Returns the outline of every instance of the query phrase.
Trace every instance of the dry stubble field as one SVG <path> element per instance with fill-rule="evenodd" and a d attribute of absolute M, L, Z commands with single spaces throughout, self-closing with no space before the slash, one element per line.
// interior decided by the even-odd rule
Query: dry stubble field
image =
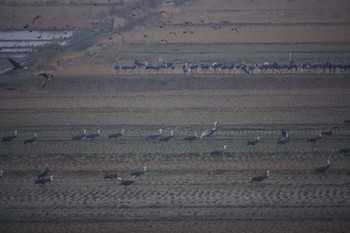
<path fill-rule="evenodd" d="M 35 76 L 3 76 L 1 87 L 12 87 L 16 90 L 1 90 L 1 136 L 12 134 L 16 128 L 20 136 L 10 143 L 1 145 L 1 168 L 4 172 L 0 198 L 0 232 L 155 232 L 347 232 L 350 227 L 349 178 L 346 174 L 350 167 L 349 158 L 337 153 L 338 149 L 348 146 L 350 127 L 342 122 L 349 117 L 349 81 L 347 75 L 331 75 L 307 74 L 303 75 L 205 76 L 167 76 L 163 75 L 78 77 L 68 76 L 58 77 L 43 90 L 39 90 L 41 79 Z M 120 177 L 129 177 L 130 170 L 141 167 L 148 165 L 149 173 L 126 190 L 115 184 L 107 184 L 102 178 L 102 170 L 116 169 Z M 210 127 L 217 119 L 219 127 L 213 138 L 194 141 L 192 146 L 184 144 L 182 138 Z M 35 177 L 46 163 L 54 171 L 54 181 L 43 188 L 34 185 Z M 161 128 L 166 136 L 173 129 L 176 136 L 167 144 L 148 142 L 144 137 Z M 101 136 L 94 141 L 71 142 L 71 136 L 85 129 L 91 132 L 101 128 Z M 313 147 L 305 142 L 306 138 L 317 134 L 319 130 L 333 129 L 334 135 L 322 139 Z M 285 147 L 275 144 L 283 127 L 291 134 L 291 142 Z M 262 184 L 249 183 L 251 177 L 264 173 L 269 168 L 271 176 Z M 325 174 L 313 174 L 314 168 L 323 164 L 329 158 L 333 164 Z M 116 141 L 108 140 L 109 133 L 125 128 L 125 135 Z M 262 139 L 255 149 L 246 147 L 246 140 L 259 135 Z M 210 156 L 209 151 L 228 145 L 227 153 L 218 157 Z M 35 131 L 39 139 L 31 145 L 24 145 L 23 140 L 32 136 Z"/>

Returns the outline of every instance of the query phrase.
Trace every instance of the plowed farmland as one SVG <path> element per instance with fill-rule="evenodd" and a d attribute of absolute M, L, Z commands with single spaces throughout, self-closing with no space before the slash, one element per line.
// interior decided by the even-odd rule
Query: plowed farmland
<path fill-rule="evenodd" d="M 347 232 L 350 227 L 350 178 L 347 174 L 350 168 L 349 156 L 339 153 L 339 149 L 349 147 L 350 125 L 343 122 L 350 118 L 349 75 L 298 74 L 281 75 L 185 75 L 139 75 L 61 76 L 49 81 L 45 89 L 40 89 L 42 79 L 33 75 L 3 76 L 0 85 L 0 124 L 1 136 L 13 135 L 16 129 L 19 135 L 12 141 L 0 144 L 0 166 L 4 171 L 0 187 L 0 232 L 243 232 Z M 102 178 L 105 170 L 116 170 L 119 177 L 130 178 L 130 170 L 148 168 L 147 174 L 125 189 L 117 182 L 107 182 Z M 183 138 L 196 132 L 200 135 L 204 130 L 213 126 L 214 121 L 218 121 L 217 131 L 209 138 L 197 139 L 187 145 Z M 52 172 L 54 180 L 43 187 L 33 184 L 39 172 L 47 164 Z M 145 139 L 149 134 L 156 133 L 161 128 L 164 136 L 169 135 L 174 130 L 174 136 L 167 144 Z M 93 140 L 71 141 L 72 136 L 81 133 L 85 128 L 89 134 L 101 129 L 101 135 Z M 306 142 L 307 138 L 317 136 L 320 131 L 331 131 L 333 135 L 323 136 L 313 145 Z M 289 133 L 290 141 L 285 145 L 278 145 L 277 140 L 281 135 L 281 128 Z M 271 175 L 261 183 L 250 183 L 251 178 L 265 173 L 269 169 Z M 328 158 L 332 165 L 325 173 L 314 174 L 315 168 L 326 164 Z M 227 149 L 222 156 L 209 155 L 213 149 L 222 149 L 225 144 Z M 108 135 L 124 129 L 126 133 L 117 139 L 108 139 Z M 261 140 L 255 147 L 247 146 L 247 140 L 260 136 Z M 25 139 L 32 137 L 35 132 L 39 138 L 31 144 L 23 144 Z"/>

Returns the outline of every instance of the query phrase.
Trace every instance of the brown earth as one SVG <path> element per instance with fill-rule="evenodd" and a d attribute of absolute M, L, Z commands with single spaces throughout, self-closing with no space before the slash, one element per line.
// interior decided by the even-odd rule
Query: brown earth
<path fill-rule="evenodd" d="M 0 147 L 0 163 L 4 173 L 0 197 L 0 232 L 155 232 L 333 232 L 346 232 L 349 228 L 350 207 L 349 198 L 349 178 L 346 174 L 350 165 L 349 157 L 338 153 L 339 148 L 348 147 L 350 127 L 342 122 L 349 117 L 349 81 L 347 75 L 264 75 L 228 77 L 207 75 L 189 76 L 137 75 L 105 76 L 62 76 L 48 83 L 45 89 L 40 89 L 41 80 L 34 76 L 4 76 L 0 87 L 11 87 L 16 90 L 4 90 L 0 93 L 1 119 L 1 136 L 12 134 L 14 129 L 18 129 L 19 135 L 15 140 Z M 150 172 L 125 190 L 114 183 L 107 183 L 102 178 L 102 170 L 117 170 L 119 176 L 127 178 L 133 168 L 141 169 L 146 164 Z M 219 127 L 213 138 L 197 140 L 191 146 L 184 143 L 182 138 L 210 127 L 214 120 L 219 120 Z M 36 176 L 46 163 L 53 170 L 54 181 L 43 188 L 33 184 Z M 162 127 L 165 135 L 175 129 L 175 137 L 167 144 L 148 142 L 144 137 Z M 70 137 L 85 128 L 90 132 L 101 129 L 101 136 L 93 141 L 72 142 Z M 333 135 L 322 139 L 313 147 L 304 140 L 323 130 L 332 129 Z M 275 144 L 282 127 L 291 134 L 291 142 L 285 147 Z M 261 184 L 253 184 L 249 182 L 252 177 L 264 173 L 268 168 L 271 172 L 270 177 Z M 325 174 L 313 174 L 315 167 L 323 165 L 329 157 L 333 165 Z M 125 128 L 126 134 L 115 142 L 107 138 L 109 133 Z M 223 156 L 216 157 L 208 155 L 211 150 L 221 148 L 225 143 L 229 148 Z M 255 149 L 246 146 L 246 141 L 260 134 L 262 141 Z M 31 145 L 24 145 L 23 140 L 32 136 L 35 131 L 39 139 Z"/>

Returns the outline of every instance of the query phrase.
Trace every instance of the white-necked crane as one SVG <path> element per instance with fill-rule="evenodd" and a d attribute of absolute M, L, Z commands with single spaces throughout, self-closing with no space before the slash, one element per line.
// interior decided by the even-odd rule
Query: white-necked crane
<path fill-rule="evenodd" d="M 330 168 L 331 163 L 329 159 L 327 159 L 327 164 L 316 168 L 314 172 L 315 173 L 322 173 L 326 172 L 326 170 Z"/>
<path fill-rule="evenodd" d="M 255 147 L 260 141 L 260 136 L 257 136 L 257 137 L 253 139 L 249 139 L 247 142 L 247 146 L 253 146 L 254 150 L 255 148 Z"/>
<path fill-rule="evenodd" d="M 198 133 L 196 132 L 194 132 L 194 135 L 191 135 L 184 138 L 183 139 L 186 143 L 187 146 L 188 142 L 191 146 L 193 140 L 196 140 L 198 137 Z"/>
<path fill-rule="evenodd" d="M 82 133 L 72 136 L 72 141 L 78 141 L 83 139 L 87 134 L 86 130 L 84 129 Z"/>
<path fill-rule="evenodd" d="M 286 146 L 286 145 L 289 141 L 289 136 L 287 132 L 285 135 L 286 136 L 281 136 L 281 137 L 277 139 L 277 143 L 278 145 L 282 145 Z"/>
<path fill-rule="evenodd" d="M 100 129 L 96 129 L 98 130 L 94 133 L 88 134 L 84 137 L 87 139 L 89 139 L 93 140 L 98 137 L 99 137 L 101 133 Z"/>
<path fill-rule="evenodd" d="M 140 179 L 141 177 L 141 176 L 146 174 L 147 172 L 147 166 L 143 166 L 145 167 L 141 170 L 135 170 L 131 171 L 131 177 L 135 178 L 135 179 L 139 177 Z"/>
<path fill-rule="evenodd" d="M 153 140 L 154 141 L 158 138 L 162 136 L 162 129 L 159 129 L 159 133 L 156 133 L 148 135 L 147 138 L 149 140 Z"/>
<path fill-rule="evenodd" d="M 49 166 L 46 164 L 44 168 L 45 169 L 42 169 L 38 175 L 38 178 L 47 176 L 50 174 L 48 173 L 52 171 L 49 170 Z"/>
<path fill-rule="evenodd" d="M 165 142 L 169 144 L 169 140 L 173 138 L 174 136 L 174 132 L 173 129 L 170 133 L 170 135 L 164 136 L 159 137 L 159 143 L 165 143 Z"/>
<path fill-rule="evenodd" d="M 200 138 L 202 139 L 203 138 L 209 137 L 213 135 L 213 134 L 216 130 L 216 129 L 218 122 L 216 121 L 215 120 L 213 128 L 210 128 L 206 130 L 202 133 Z"/>
<path fill-rule="evenodd" d="M 321 139 L 322 139 L 322 135 L 321 130 L 318 135 L 313 137 L 307 138 L 306 141 L 308 143 L 312 143 L 312 148 L 314 148 L 315 143 Z"/>
<path fill-rule="evenodd" d="M 10 135 L 2 137 L 2 138 L 1 142 L 5 142 L 3 143 L 9 142 L 16 138 L 18 135 L 17 130 L 15 130 L 14 135 Z"/>
<path fill-rule="evenodd" d="M 35 184 L 39 184 L 42 188 L 44 187 L 46 183 L 54 181 L 53 180 L 53 175 L 45 175 L 47 176 L 40 177 L 35 180 Z"/>
<path fill-rule="evenodd" d="M 129 179 L 124 179 L 120 177 L 116 178 L 121 181 L 119 184 L 119 186 L 124 186 L 124 190 L 125 192 L 127 187 L 135 182 L 135 178 Z"/>
<path fill-rule="evenodd" d="M 24 144 L 31 144 L 37 139 L 37 135 L 38 134 L 34 133 L 34 136 L 30 138 L 24 140 Z"/>
<path fill-rule="evenodd" d="M 116 139 L 119 137 L 124 135 L 125 131 L 123 128 L 120 132 L 116 132 L 109 135 L 108 138 L 109 139 L 115 138 Z"/>
<path fill-rule="evenodd" d="M 329 128 L 328 130 L 324 130 L 320 132 L 320 134 L 325 136 L 329 136 L 333 135 L 333 133 Z"/>
<path fill-rule="evenodd" d="M 281 131 L 282 136 L 285 137 L 287 136 L 287 132 L 283 129 Z"/>
<path fill-rule="evenodd" d="M 267 169 L 266 174 L 261 175 L 253 177 L 251 180 L 251 183 L 255 182 L 259 183 L 263 181 L 269 177 L 270 170 L 268 170 Z"/>
<path fill-rule="evenodd" d="M 210 154 L 211 155 L 219 156 L 223 155 L 227 148 L 227 145 L 224 145 L 223 149 L 216 149 L 211 151 Z"/>
<path fill-rule="evenodd" d="M 41 88 L 44 89 L 49 79 L 54 77 L 54 75 L 52 73 L 48 72 L 44 72 L 40 73 L 37 75 L 43 77 L 43 80 L 41 84 Z"/>

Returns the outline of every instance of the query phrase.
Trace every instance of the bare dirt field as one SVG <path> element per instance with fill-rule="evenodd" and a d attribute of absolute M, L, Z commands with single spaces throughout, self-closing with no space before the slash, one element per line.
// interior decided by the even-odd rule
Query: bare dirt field
<path fill-rule="evenodd" d="M 350 126 L 342 122 L 349 117 L 349 81 L 347 75 L 328 75 L 309 74 L 297 75 L 214 76 L 210 75 L 188 76 L 142 75 L 98 76 L 62 76 L 48 83 L 45 89 L 40 89 L 41 80 L 36 76 L 3 76 L 1 87 L 11 87 L 15 90 L 1 90 L 1 136 L 10 135 L 18 129 L 18 137 L 8 143 L 1 143 L 0 162 L 4 175 L 1 182 L 0 207 L 0 230 L 4 232 L 166 232 L 347 232 L 350 226 L 349 177 L 346 173 L 350 167 L 349 157 L 339 153 L 339 149 L 349 146 Z M 120 177 L 128 178 L 132 169 L 142 169 L 147 164 L 149 172 L 125 190 L 117 184 L 104 182 L 102 171 L 116 169 Z M 186 145 L 183 138 L 211 127 L 214 121 L 219 121 L 218 129 L 212 138 L 195 140 L 191 145 Z M 37 175 L 46 163 L 53 172 L 54 180 L 43 188 L 33 184 Z M 160 127 L 167 136 L 173 129 L 176 136 L 167 144 L 146 141 L 146 136 L 157 131 Z M 101 128 L 101 136 L 93 140 L 71 141 L 71 137 L 86 128 L 89 133 Z M 306 143 L 306 138 L 314 136 L 321 130 L 330 130 L 334 133 L 330 136 L 325 136 L 313 146 Z M 290 135 L 291 141 L 285 146 L 277 145 L 276 141 L 283 127 Z M 251 178 L 264 173 L 269 168 L 270 176 L 261 184 L 250 183 Z M 323 174 L 314 174 L 314 168 L 325 164 L 329 158 L 332 166 Z M 246 145 L 247 140 L 259 135 L 262 141 L 254 149 Z M 125 135 L 116 140 L 107 139 L 109 134 L 125 128 Z M 227 144 L 227 151 L 221 156 L 210 156 L 210 150 L 219 149 Z M 39 138 L 31 145 L 24 145 L 23 141 L 32 136 L 35 131 Z"/>

